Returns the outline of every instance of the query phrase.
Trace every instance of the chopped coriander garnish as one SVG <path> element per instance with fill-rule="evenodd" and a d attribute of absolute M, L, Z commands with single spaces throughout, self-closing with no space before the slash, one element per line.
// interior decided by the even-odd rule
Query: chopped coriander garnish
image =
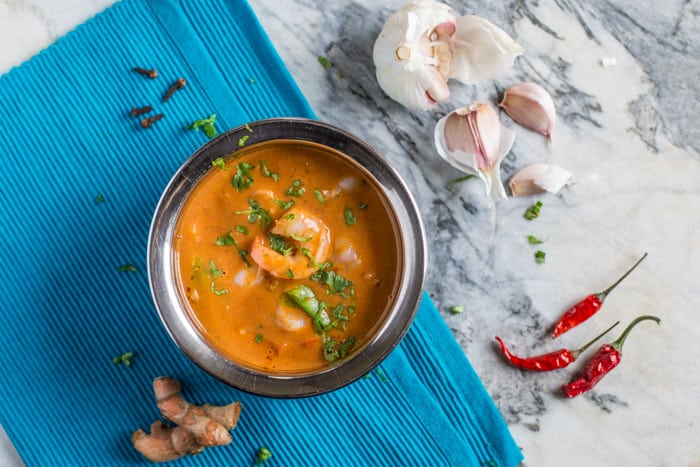
<path fill-rule="evenodd" d="M 295 218 L 295 214 L 294 213 L 290 213 L 286 215 L 285 214 L 284 219 L 289 220 L 293 220 Z"/>
<path fill-rule="evenodd" d="M 233 177 L 231 183 L 239 192 L 249 187 L 253 184 L 254 179 L 250 171 L 255 168 L 255 166 L 246 162 L 242 162 L 237 165 L 236 173 Z"/>
<path fill-rule="evenodd" d="M 213 160 L 211 164 L 213 167 L 217 167 L 223 170 L 227 170 L 225 159 L 222 157 L 217 157 L 217 158 Z"/>
<path fill-rule="evenodd" d="M 212 114 L 209 118 L 205 119 L 201 119 L 197 120 L 187 127 L 188 129 L 192 129 L 196 131 L 199 131 L 200 126 L 208 138 L 212 138 L 216 137 L 218 133 L 215 127 L 216 114 Z"/>
<path fill-rule="evenodd" d="M 464 175 L 466 176 L 459 177 L 450 181 L 446 184 L 446 188 L 450 189 L 456 185 L 457 184 L 468 180 L 474 177 L 474 175 Z"/>
<path fill-rule="evenodd" d="M 254 84 L 256 82 L 254 78 L 250 77 L 252 78 L 248 78 L 248 82 L 251 84 Z"/>
<path fill-rule="evenodd" d="M 286 191 L 285 194 L 289 196 L 300 197 L 305 191 L 305 189 L 302 184 L 302 180 L 296 179 Z"/>
<path fill-rule="evenodd" d="M 279 174 L 274 172 L 270 171 L 266 164 L 265 160 L 260 160 L 259 165 L 262 175 L 271 178 L 276 182 L 279 180 Z"/>
<path fill-rule="evenodd" d="M 228 289 L 220 289 L 216 288 L 215 284 L 216 283 L 212 280 L 210 284 L 210 289 L 215 295 L 220 296 L 229 293 Z"/>
<path fill-rule="evenodd" d="M 225 235 L 219 237 L 215 240 L 214 244 L 218 246 L 227 246 L 232 245 L 236 242 L 230 232 Z"/>
<path fill-rule="evenodd" d="M 353 213 L 351 208 L 349 207 L 345 207 L 344 209 L 344 213 L 345 223 L 350 226 L 356 224 L 357 220 Z"/>
<path fill-rule="evenodd" d="M 99 194 L 97 194 L 95 198 L 95 199 L 97 203 L 101 203 L 105 201 L 103 195 Z"/>
<path fill-rule="evenodd" d="M 530 244 L 539 244 L 544 243 L 544 240 L 541 240 L 536 237 L 531 235 L 527 235 L 527 239 Z"/>
<path fill-rule="evenodd" d="M 325 198 L 322 192 L 318 189 L 314 189 L 313 193 L 317 200 L 321 203 L 325 203 Z"/>
<path fill-rule="evenodd" d="M 464 310 L 464 306 L 460 305 L 455 305 L 457 306 L 452 306 L 449 310 L 451 313 L 456 314 L 462 313 Z"/>
<path fill-rule="evenodd" d="M 359 206 L 359 209 L 363 211 L 367 209 L 368 207 L 369 206 L 365 203 L 361 203 Z"/>
<path fill-rule="evenodd" d="M 253 131 L 247 122 L 244 126 L 246 130 L 250 133 L 253 133 Z"/>
<path fill-rule="evenodd" d="M 259 447 L 256 460 L 256 464 L 259 465 L 268 460 L 272 457 L 272 453 L 271 452 L 268 448 L 264 447 Z"/>
<path fill-rule="evenodd" d="M 222 270 L 217 268 L 215 262 L 211 259 L 209 263 L 209 268 L 208 275 L 212 278 L 217 278 L 221 276 L 223 272 Z"/>
<path fill-rule="evenodd" d="M 249 135 L 244 135 L 240 137 L 238 141 L 238 147 L 242 147 L 245 146 L 246 143 L 249 138 Z"/>
<path fill-rule="evenodd" d="M 210 260 L 209 265 L 209 269 L 207 273 L 211 280 L 210 285 L 210 289 L 214 294 L 218 296 L 223 295 L 228 293 L 228 289 L 217 289 L 214 278 L 215 279 L 219 277 L 223 274 L 223 270 L 217 268 L 215 262 L 212 260 Z"/>
<path fill-rule="evenodd" d="M 247 257 L 248 253 L 240 247 L 231 233 L 230 232 L 225 235 L 219 237 L 215 240 L 214 244 L 218 246 L 228 246 L 232 245 L 235 246 L 239 254 L 247 267 L 252 267 Z M 235 230 L 240 231 L 239 227 L 240 228 L 244 229 L 246 234 L 249 230 L 243 226 L 237 226 Z"/>
<path fill-rule="evenodd" d="M 261 343 L 263 339 L 263 335 L 260 333 L 258 333 L 255 338 L 255 342 L 256 344 L 260 344 Z"/>
<path fill-rule="evenodd" d="M 333 65 L 326 57 L 322 56 L 318 56 L 318 61 L 325 70 L 330 69 Z"/>
<path fill-rule="evenodd" d="M 289 209 L 294 206 L 295 202 L 294 200 L 289 200 L 287 201 L 274 199 L 274 202 L 283 209 L 285 210 Z"/>
<path fill-rule="evenodd" d="M 534 255 L 535 259 L 536 262 L 541 264 L 545 262 L 545 252 L 544 252 L 540 250 L 536 251 Z"/>
<path fill-rule="evenodd" d="M 134 355 L 135 354 L 131 351 L 127 351 L 113 358 L 113 360 L 112 360 L 115 365 L 120 364 L 130 367 L 132 363 L 132 359 Z"/>
<path fill-rule="evenodd" d="M 541 208 L 543 205 L 541 201 L 538 201 L 530 207 L 525 211 L 524 216 L 527 220 L 532 220 L 538 217 L 540 213 Z"/>
<path fill-rule="evenodd" d="M 137 271 L 136 267 L 134 265 L 127 263 L 128 264 L 121 265 L 117 267 L 117 271 L 122 272 L 133 272 Z"/>
<path fill-rule="evenodd" d="M 324 357 L 327 361 L 332 362 L 345 358 L 348 354 L 351 347 L 355 344 L 356 340 L 354 336 L 350 336 L 341 342 L 339 342 L 327 335 L 323 335 L 323 349 Z"/>
<path fill-rule="evenodd" d="M 292 270 L 290 269 L 288 269 L 285 274 L 289 279 L 294 279 L 294 274 Z"/>
<path fill-rule="evenodd" d="M 242 225 L 238 225 L 235 227 L 235 231 L 242 234 L 247 235 L 249 234 L 249 230 L 246 226 Z"/>
<path fill-rule="evenodd" d="M 249 222 L 255 224 L 259 219 L 261 228 L 265 229 L 272 221 L 272 220 L 268 212 L 260 206 L 259 202 L 252 198 L 248 198 L 250 209 L 246 210 L 239 211 L 235 211 L 235 214 L 247 214 Z"/>
<path fill-rule="evenodd" d="M 316 281 L 320 282 L 328 286 L 327 294 L 332 294 L 336 293 L 345 294 L 347 289 L 351 297 L 354 294 L 353 283 L 334 271 L 327 268 L 330 264 L 329 262 L 321 267 L 317 272 L 310 276 L 310 279 Z"/>
<path fill-rule="evenodd" d="M 380 367 L 375 370 L 375 372 L 383 383 L 387 383 L 388 381 L 387 377 L 386 377 Z"/>
<path fill-rule="evenodd" d="M 310 241 L 313 237 L 314 236 L 304 237 L 298 235 L 292 234 L 291 233 L 291 238 L 297 241 L 302 243 Z"/>
<path fill-rule="evenodd" d="M 270 248 L 280 254 L 284 256 L 290 256 L 293 252 L 293 248 L 289 246 L 286 242 L 285 237 L 277 234 L 269 233 L 268 236 L 270 243 Z"/>

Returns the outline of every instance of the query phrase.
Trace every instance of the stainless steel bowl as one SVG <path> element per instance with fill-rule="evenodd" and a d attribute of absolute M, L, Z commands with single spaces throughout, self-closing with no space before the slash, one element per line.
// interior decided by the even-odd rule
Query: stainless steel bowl
<path fill-rule="evenodd" d="M 426 246 L 425 233 L 415 201 L 399 175 L 376 150 L 356 137 L 339 128 L 313 120 L 296 118 L 278 118 L 253 122 L 231 130 L 206 143 L 181 166 L 164 191 L 154 214 L 148 242 L 148 272 L 151 291 L 156 308 L 165 327 L 176 344 L 187 356 L 204 370 L 227 384 L 251 393 L 273 397 L 301 397 L 324 393 L 347 385 L 371 371 L 396 347 L 410 327 L 421 299 L 426 269 Z M 298 374 L 280 374 L 244 367 L 222 356 L 201 336 L 188 316 L 186 300 L 178 289 L 173 252 L 173 237 L 179 214 L 185 201 L 201 177 L 212 168 L 211 161 L 219 157 L 226 157 L 239 150 L 238 141 L 243 136 L 249 137 L 245 147 L 271 140 L 288 139 L 314 142 L 338 151 L 352 159 L 372 175 L 383 192 L 394 216 L 400 237 L 399 254 L 401 269 L 397 275 L 396 293 L 390 311 L 366 344 L 340 363 L 317 371 Z"/>

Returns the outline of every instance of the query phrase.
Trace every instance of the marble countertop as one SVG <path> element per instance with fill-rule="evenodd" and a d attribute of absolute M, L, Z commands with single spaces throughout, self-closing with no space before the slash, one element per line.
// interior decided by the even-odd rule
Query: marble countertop
<path fill-rule="evenodd" d="M 451 81 L 452 99 L 426 112 L 411 112 L 387 98 L 377 86 L 371 56 L 373 43 L 385 19 L 404 2 L 293 0 L 250 0 L 254 10 L 319 118 L 358 134 L 388 156 L 416 196 L 429 237 L 430 264 L 427 289 L 503 415 L 524 454 L 526 466 L 700 465 L 700 406 L 696 390 L 700 385 L 700 324 L 697 317 L 700 300 L 700 129 L 694 121 L 700 89 L 700 2 L 693 0 L 590 2 L 539 0 L 499 2 L 455 0 L 448 3 L 459 13 L 480 15 L 501 27 L 526 49 L 510 71 L 500 78 L 474 87 Z M 505 88 L 520 81 L 536 81 L 552 94 L 558 115 L 554 146 L 503 116 L 502 120 L 516 132 L 515 142 L 501 169 L 504 181 L 524 165 L 542 161 L 561 165 L 573 173 L 577 183 L 559 193 L 510 199 L 491 206 L 476 178 L 448 187 L 450 181 L 462 175 L 437 156 L 432 138 L 435 122 L 452 109 L 478 101 L 498 102 Z M 659 315 L 663 326 L 642 323 L 625 343 L 623 363 L 590 393 L 568 401 L 558 390 L 582 365 L 550 373 L 525 373 L 507 365 L 496 350 L 494 336 L 501 335 L 518 354 L 531 355 L 563 347 L 576 348 L 618 319 L 625 325 L 641 313 Z M 0 74 L 21 63 L 109 4 L 112 0 L 0 0 Z M 562 312 L 581 298 L 606 288 L 646 251 L 650 256 L 608 298 L 602 311 L 585 324 L 553 342 L 546 333 Z M 0 465 L 22 464 L 5 435 L 0 432 Z M 544 204 L 539 218 L 527 222 L 522 212 L 538 199 Z M 537 247 L 527 243 L 527 234 L 547 240 Z M 544 265 L 533 260 L 537 248 L 546 252 Z M 461 315 L 448 312 L 453 305 L 464 305 Z M 333 64 L 328 70 L 319 64 L 320 55 Z"/>

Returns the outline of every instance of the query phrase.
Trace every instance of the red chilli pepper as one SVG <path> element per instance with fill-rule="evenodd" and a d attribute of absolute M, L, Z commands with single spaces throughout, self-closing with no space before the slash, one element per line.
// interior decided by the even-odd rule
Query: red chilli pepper
<path fill-rule="evenodd" d="M 645 320 L 653 320 L 660 324 L 660 318 L 648 315 L 643 315 L 632 321 L 617 340 L 609 344 L 604 344 L 585 366 L 581 375 L 576 379 L 562 386 L 563 392 L 567 397 L 572 398 L 590 390 L 606 375 L 620 363 L 622 355 L 621 352 L 624 341 L 631 330 L 638 322 Z"/>
<path fill-rule="evenodd" d="M 537 356 L 525 358 L 519 357 L 513 354 L 509 351 L 500 337 L 496 336 L 495 338 L 499 343 L 501 350 L 508 361 L 515 366 L 524 369 L 534 371 L 549 371 L 563 368 L 571 364 L 585 350 L 619 324 L 619 321 L 579 349 L 571 351 L 567 349 L 562 349 L 549 353 Z"/>
<path fill-rule="evenodd" d="M 596 313 L 602 306 L 605 299 L 609 293 L 633 271 L 642 261 L 647 256 L 646 252 L 626 273 L 605 290 L 595 294 L 591 294 L 569 309 L 565 312 L 554 326 L 551 338 L 555 338 L 585 321 Z"/>

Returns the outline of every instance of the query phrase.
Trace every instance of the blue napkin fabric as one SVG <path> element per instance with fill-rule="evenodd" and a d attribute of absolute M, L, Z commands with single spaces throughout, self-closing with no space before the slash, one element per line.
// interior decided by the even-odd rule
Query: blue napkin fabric
<path fill-rule="evenodd" d="M 160 418 L 150 389 L 154 376 L 170 375 L 184 383 L 184 396 L 193 401 L 219 404 L 241 399 L 244 407 L 232 444 L 177 461 L 179 465 L 253 465 L 258 447 L 265 446 L 274 454 L 266 465 L 461 465 L 517 465 L 522 457 L 498 411 L 427 295 L 406 338 L 374 373 L 342 389 L 322 396 L 293 400 L 266 399 L 234 390 L 201 371 L 178 350 L 161 325 L 149 294 L 146 270 L 146 245 L 150 219 L 161 192 L 179 165 L 207 139 L 203 133 L 184 129 L 195 120 L 217 114 L 216 125 L 220 131 L 254 120 L 282 116 L 314 116 L 245 0 L 125 0 L 87 22 L 34 58 L 0 78 L 0 249 L 4 260 L 0 272 L 0 354 L 3 360 L 0 378 L 0 421 L 27 465 L 140 465 L 148 462 L 131 447 L 130 433 Z M 145 130 L 128 110 L 151 103 L 164 118 Z M 166 89 L 180 76 L 188 83 L 166 103 L 161 102 Z M 135 353 L 131 366 L 115 365 L 111 359 L 127 350 Z M 136 66 L 158 69 L 160 76 L 153 81 L 130 70 Z M 120 265 L 135 265 L 135 271 L 118 271 Z"/>

